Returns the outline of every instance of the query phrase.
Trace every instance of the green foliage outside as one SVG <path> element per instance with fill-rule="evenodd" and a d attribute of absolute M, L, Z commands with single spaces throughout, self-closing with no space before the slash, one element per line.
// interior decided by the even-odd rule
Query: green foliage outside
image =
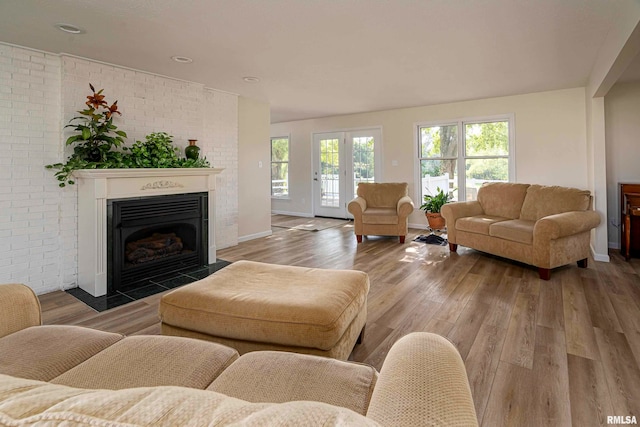
<path fill-rule="evenodd" d="M 371 136 L 364 138 L 354 138 L 353 149 L 353 161 L 354 173 L 356 182 L 373 182 L 375 177 L 374 158 L 374 140 Z"/>
<path fill-rule="evenodd" d="M 288 195 L 288 173 L 289 151 L 289 138 L 273 138 L 271 141 L 271 170 L 272 190 L 271 192 L 273 196 L 284 196 Z"/>
<path fill-rule="evenodd" d="M 504 158 L 498 158 L 494 159 L 484 159 L 468 160 L 466 166 L 468 179 L 474 179 L 490 181 L 508 181 L 508 161 Z"/>
<path fill-rule="evenodd" d="M 353 167 L 356 180 L 365 181 L 374 179 L 375 170 L 374 163 L 374 147 L 375 143 L 373 137 L 363 137 L 359 138 L 354 138 L 353 145 Z M 320 153 L 321 169 L 322 175 L 335 175 L 339 174 L 339 149 L 340 139 L 328 139 L 321 141 Z"/>
<path fill-rule="evenodd" d="M 320 150 L 321 174 L 322 176 L 339 174 L 339 147 L 340 139 L 327 139 L 320 142 L 321 145 Z"/>
<path fill-rule="evenodd" d="M 424 127 L 420 129 L 421 145 L 421 157 L 433 159 L 421 161 L 421 168 L 422 176 L 441 176 L 448 172 L 450 177 L 455 176 L 458 152 L 457 125 L 443 126 Z M 508 156 L 508 121 L 498 122 L 465 124 L 465 145 L 467 157 L 482 156 Z M 466 177 L 472 179 L 508 180 L 508 161 L 504 159 L 469 159 L 466 163 Z"/>

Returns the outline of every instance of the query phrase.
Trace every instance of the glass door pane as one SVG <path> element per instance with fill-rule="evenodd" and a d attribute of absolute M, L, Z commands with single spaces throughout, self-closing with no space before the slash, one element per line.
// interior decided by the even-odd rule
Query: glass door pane
<path fill-rule="evenodd" d="M 353 197 L 357 196 L 357 187 L 360 182 L 375 182 L 375 151 L 374 153 L 375 142 L 373 136 L 361 136 L 352 138 L 352 148 L 353 154 L 352 158 L 353 166 Z"/>
<path fill-rule="evenodd" d="M 313 155 L 314 160 L 313 179 L 314 205 L 313 214 L 317 216 L 340 218 L 346 218 L 345 185 L 345 174 L 344 165 L 346 157 L 343 152 L 344 148 L 345 135 L 341 132 L 330 133 L 314 134 Z"/>
<path fill-rule="evenodd" d="M 338 207 L 340 200 L 340 139 L 320 139 L 320 157 L 321 161 L 320 165 L 321 171 L 321 206 L 326 207 Z"/>

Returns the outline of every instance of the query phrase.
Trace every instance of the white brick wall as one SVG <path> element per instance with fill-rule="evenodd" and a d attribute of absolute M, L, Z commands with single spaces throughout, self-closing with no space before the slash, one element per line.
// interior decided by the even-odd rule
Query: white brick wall
<path fill-rule="evenodd" d="M 21 282 L 29 285 L 38 293 L 75 286 L 77 277 L 77 239 L 77 203 L 77 190 L 72 185 L 60 190 L 51 171 L 45 170 L 44 165 L 64 160 L 72 150 L 63 143 L 72 131 L 63 128 L 84 104 L 91 82 L 96 89 L 103 89 L 108 103 L 117 100 L 122 115 L 115 118 L 114 123 L 128 134 L 128 145 L 150 133 L 163 131 L 173 135 L 175 144 L 184 149 L 188 139 L 198 139 L 198 144 L 213 166 L 226 168 L 218 177 L 216 207 L 216 242 L 218 249 L 238 244 L 238 199 L 238 139 L 237 96 L 204 88 L 201 84 L 182 81 L 79 58 L 44 53 L 0 43 L 0 172 L 0 283 Z"/>
<path fill-rule="evenodd" d="M 60 287 L 64 270 L 62 233 L 63 223 L 60 213 L 63 208 L 63 201 L 56 183 L 43 165 L 57 161 L 59 156 L 60 130 L 60 85 L 61 79 L 60 60 L 58 56 L 8 45 L 0 44 L 0 283 L 15 282 L 26 283 L 39 293 Z"/>

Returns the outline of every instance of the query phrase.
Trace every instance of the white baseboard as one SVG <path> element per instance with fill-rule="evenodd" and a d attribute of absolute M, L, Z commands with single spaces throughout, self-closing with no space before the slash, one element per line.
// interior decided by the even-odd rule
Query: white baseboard
<path fill-rule="evenodd" d="M 238 241 L 239 243 L 264 237 L 272 236 L 272 232 L 273 231 L 269 230 L 263 232 L 251 234 L 250 235 L 242 236 L 238 237 Z"/>
<path fill-rule="evenodd" d="M 610 262 L 610 258 L 608 254 L 602 254 L 596 253 L 593 246 L 590 246 L 592 256 L 595 261 L 604 262 Z"/>
<path fill-rule="evenodd" d="M 315 216 L 311 213 L 291 212 L 286 211 L 272 210 L 271 213 L 274 214 L 303 217 L 313 217 Z"/>

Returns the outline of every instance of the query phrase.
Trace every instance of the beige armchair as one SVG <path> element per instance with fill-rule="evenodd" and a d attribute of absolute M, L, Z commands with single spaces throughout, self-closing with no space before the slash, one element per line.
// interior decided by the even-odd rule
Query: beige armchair
<path fill-rule="evenodd" d="M 408 216 L 414 211 L 414 205 L 408 194 L 408 183 L 359 183 L 357 190 L 357 197 L 348 204 L 348 210 L 354 217 L 354 230 L 358 243 L 362 243 L 362 235 L 368 235 L 399 236 L 400 243 L 404 243 L 408 228 Z"/>

